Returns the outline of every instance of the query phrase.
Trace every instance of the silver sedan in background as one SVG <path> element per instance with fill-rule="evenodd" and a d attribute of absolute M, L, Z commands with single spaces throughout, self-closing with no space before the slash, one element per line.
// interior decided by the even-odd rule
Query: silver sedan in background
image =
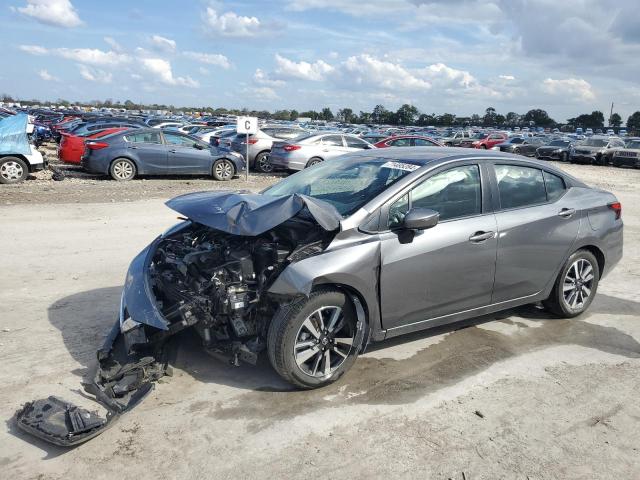
<path fill-rule="evenodd" d="M 321 132 L 300 136 L 290 141 L 282 141 L 274 142 L 269 160 L 273 166 L 291 170 L 301 170 L 305 168 L 341 155 L 375 148 L 375 146 L 354 135 L 331 132 Z"/>

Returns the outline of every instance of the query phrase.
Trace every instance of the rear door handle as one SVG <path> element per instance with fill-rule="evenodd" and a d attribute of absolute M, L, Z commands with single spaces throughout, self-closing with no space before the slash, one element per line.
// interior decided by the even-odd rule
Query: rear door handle
<path fill-rule="evenodd" d="M 175 149 L 171 149 L 170 148 L 169 153 L 176 153 L 176 150 Z"/>
<path fill-rule="evenodd" d="M 564 208 L 559 211 L 558 216 L 562 217 L 567 218 L 571 217 L 575 212 L 575 209 L 573 208 Z"/>
<path fill-rule="evenodd" d="M 130 149 L 138 149 L 138 147 L 136 146 L 129 146 Z"/>
<path fill-rule="evenodd" d="M 480 243 L 485 241 L 494 237 L 495 233 L 496 232 L 490 231 L 478 231 L 471 236 L 469 237 L 469 241 L 473 243 Z"/>

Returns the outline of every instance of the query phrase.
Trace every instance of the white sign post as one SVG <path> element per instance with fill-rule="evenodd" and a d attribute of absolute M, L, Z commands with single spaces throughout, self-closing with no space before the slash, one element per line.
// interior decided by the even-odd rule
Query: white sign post
<path fill-rule="evenodd" d="M 236 127 L 237 134 L 245 134 L 246 138 L 245 143 L 246 147 L 245 164 L 246 162 L 245 171 L 245 175 L 246 181 L 248 181 L 249 175 L 249 135 L 257 133 L 258 129 L 258 121 L 257 117 L 237 117 L 237 129 Z"/>

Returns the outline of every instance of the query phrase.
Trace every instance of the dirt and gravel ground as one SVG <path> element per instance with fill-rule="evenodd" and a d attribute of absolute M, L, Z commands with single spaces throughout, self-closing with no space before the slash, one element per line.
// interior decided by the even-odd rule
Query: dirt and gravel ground
<path fill-rule="evenodd" d="M 95 351 L 115 319 L 124 273 L 131 258 L 176 218 L 162 201 L 181 192 L 224 186 L 209 180 L 150 179 L 123 185 L 104 180 L 77 179 L 54 182 L 42 179 L 0 190 L 1 248 L 0 299 L 3 315 L 0 325 L 0 415 L 6 422 L 0 434 L 0 478 L 37 479 L 88 478 L 337 478 L 547 479 L 640 478 L 640 302 L 640 194 L 637 189 L 640 171 L 565 165 L 566 169 L 593 185 L 613 190 L 622 202 L 625 225 L 625 254 L 622 263 L 601 283 L 599 293 L 587 315 L 571 321 L 553 319 L 531 306 L 469 323 L 467 328 L 421 333 L 376 346 L 359 359 L 352 371 L 333 386 L 313 392 L 290 391 L 263 360 L 257 368 L 224 366 L 198 350 L 196 338 L 186 335 L 181 341 L 174 376 L 163 380 L 149 398 L 103 435 L 73 450 L 63 450 L 29 438 L 18 431 L 10 417 L 24 401 L 54 394 L 88 406 L 94 405 L 82 396 L 80 382 L 93 360 Z M 233 188 L 244 187 L 244 181 L 233 181 Z"/>

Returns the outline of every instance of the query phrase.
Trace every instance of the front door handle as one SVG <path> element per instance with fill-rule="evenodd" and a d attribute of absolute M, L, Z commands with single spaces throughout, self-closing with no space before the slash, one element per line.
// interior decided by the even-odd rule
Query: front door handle
<path fill-rule="evenodd" d="M 176 153 L 176 150 L 175 149 L 171 149 L 170 148 L 169 153 Z"/>
<path fill-rule="evenodd" d="M 478 231 L 471 236 L 469 237 L 469 241 L 473 243 L 480 243 L 485 241 L 494 237 L 495 233 L 496 232 L 490 231 Z"/>
<path fill-rule="evenodd" d="M 575 209 L 573 208 L 564 208 L 559 211 L 558 216 L 562 217 L 567 218 L 571 217 L 575 212 Z"/>
<path fill-rule="evenodd" d="M 130 149 L 138 149 L 138 147 L 136 146 L 129 146 Z"/>

